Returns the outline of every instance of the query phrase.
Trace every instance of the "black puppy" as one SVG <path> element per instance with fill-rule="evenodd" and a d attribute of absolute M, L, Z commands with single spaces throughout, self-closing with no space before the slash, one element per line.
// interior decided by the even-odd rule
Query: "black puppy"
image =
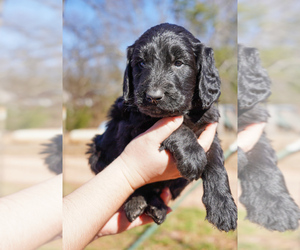
<path fill-rule="evenodd" d="M 277 166 L 277 161 L 275 153 L 264 131 L 259 140 L 256 144 L 249 152 L 245 153 L 239 148 L 238 153 L 238 176 L 241 182 L 242 191 L 240 201 L 246 207 L 247 213 L 247 217 L 250 221 L 261 225 L 270 230 L 284 231 L 297 229 L 300 216 L 300 211 L 298 207 L 290 196 L 285 183 L 283 175 Z M 270 86 L 271 82 L 265 69 L 261 67 L 258 49 L 246 47 L 239 45 L 238 52 L 238 123 L 239 131 L 243 130 L 249 125 L 254 123 L 267 122 L 269 116 L 267 111 L 264 106 L 260 103 L 265 101 L 270 94 Z"/>
<path fill-rule="evenodd" d="M 174 200 L 190 182 L 201 177 L 203 181 L 204 193 L 202 200 L 206 207 L 207 213 L 206 219 L 221 230 L 228 231 L 236 228 L 237 218 L 237 209 L 231 194 L 226 171 L 223 164 L 223 153 L 216 135 L 209 151 L 205 153 L 202 147 L 198 144 L 197 139 L 208 124 L 218 121 L 219 112 L 212 104 L 217 100 L 220 94 L 220 80 L 214 64 L 213 52 L 211 48 L 206 47 L 189 32 L 182 27 L 166 23 L 154 27 L 146 31 L 133 45 L 128 48 L 127 59 L 127 65 L 124 77 L 123 90 L 123 96 L 117 99 L 110 112 L 110 119 L 105 133 L 95 137 L 88 151 L 91 155 L 89 161 L 92 170 L 97 174 L 119 156 L 129 142 L 149 128 L 162 117 L 184 115 L 184 124 L 162 143 L 160 150 L 169 150 L 176 160 L 178 169 L 184 178 L 150 184 L 140 188 L 134 192 L 124 204 L 126 215 L 129 221 L 133 221 L 143 213 L 151 216 L 156 223 L 160 224 L 165 220 L 167 208 L 159 196 L 164 187 L 169 187 Z"/>

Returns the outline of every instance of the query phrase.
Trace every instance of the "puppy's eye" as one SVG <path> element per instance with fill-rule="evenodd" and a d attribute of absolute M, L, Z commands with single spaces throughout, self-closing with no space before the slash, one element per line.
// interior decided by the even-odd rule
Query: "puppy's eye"
<path fill-rule="evenodd" d="M 139 62 L 138 64 L 140 68 L 144 68 L 146 66 L 144 61 Z"/>
<path fill-rule="evenodd" d="M 179 67 L 183 65 L 184 64 L 180 61 L 178 60 L 174 62 L 174 65 L 177 67 Z"/>

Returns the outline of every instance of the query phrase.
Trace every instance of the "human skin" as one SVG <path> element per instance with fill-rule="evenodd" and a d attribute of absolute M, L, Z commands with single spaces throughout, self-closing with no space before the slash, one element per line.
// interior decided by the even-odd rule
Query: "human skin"
<path fill-rule="evenodd" d="M 15 193 L 1 198 L 0 203 L 0 249 L 35 249 L 61 234 L 62 224 L 62 174 L 61 174 L 46 181 Z"/>
<path fill-rule="evenodd" d="M 181 177 L 173 158 L 168 151 L 159 151 L 160 144 L 164 140 L 175 130 L 180 126 L 183 121 L 183 117 L 175 117 L 171 118 L 165 118 L 160 120 L 148 130 L 129 143 L 121 155 L 99 174 L 69 195 L 64 198 L 64 210 L 63 241 L 64 249 L 82 249 L 94 239 L 100 236 L 117 233 L 136 226 L 150 222 L 150 220 L 143 215 L 133 224 L 128 223 L 124 225 L 124 214 L 119 209 L 128 197 L 138 188 L 146 184 L 169 179 L 173 179 Z M 213 140 L 215 133 L 217 124 L 212 124 L 204 131 L 199 139 L 200 143 L 207 152 Z"/>
<path fill-rule="evenodd" d="M 135 189 L 148 183 L 180 177 L 173 158 L 168 151 L 159 151 L 160 143 L 171 134 L 183 121 L 182 117 L 176 118 L 166 118 L 159 121 L 147 131 L 131 142 L 120 156 L 112 164 L 81 187 L 62 199 L 62 174 L 36 185 L 0 199 L 0 230 L 1 234 L 0 249 L 34 249 L 62 235 L 62 219 L 63 223 L 63 249 L 82 249 L 94 239 L 101 236 L 119 233 L 125 230 L 144 224 L 152 222 L 150 217 L 143 215 L 130 224 L 120 207 Z M 214 139 L 217 123 L 208 126 L 198 140 L 206 152 Z M 170 191 L 166 188 L 161 195 L 166 205 L 171 197 Z"/>
<path fill-rule="evenodd" d="M 264 130 L 266 123 L 264 122 L 260 123 L 255 123 L 248 126 L 242 131 L 238 133 L 238 146 L 245 152 L 247 152 L 251 150 L 258 141 Z"/>
<path fill-rule="evenodd" d="M 135 227 L 147 224 L 153 222 L 152 218 L 144 214 L 138 217 L 137 219 L 130 223 L 127 219 L 124 210 L 120 208 L 109 220 L 100 230 L 97 234 L 95 238 L 101 237 L 102 236 L 116 234 Z M 209 149 L 211 144 L 217 127 L 217 123 L 213 123 L 208 126 L 207 127 L 198 140 L 199 143 L 203 148 L 206 153 Z M 170 190 L 167 188 L 162 191 L 161 197 L 167 206 L 167 204 L 171 199 L 171 195 Z M 167 213 L 172 211 L 169 207 Z"/>

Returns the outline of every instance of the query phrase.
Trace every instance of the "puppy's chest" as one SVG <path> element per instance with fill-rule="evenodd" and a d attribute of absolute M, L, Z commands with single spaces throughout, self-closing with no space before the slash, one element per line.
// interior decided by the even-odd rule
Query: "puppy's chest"
<path fill-rule="evenodd" d="M 136 117 L 133 118 L 135 119 L 129 119 L 118 121 L 118 127 L 117 132 L 112 140 L 117 144 L 117 147 L 119 151 L 120 154 L 130 142 L 131 141 L 138 136 L 143 133 L 147 130 L 154 125 L 157 120 L 155 119 L 151 120 L 147 119 L 140 119 Z"/>
<path fill-rule="evenodd" d="M 198 137 L 204 130 L 206 126 L 206 124 L 202 122 L 201 121 L 201 120 L 196 121 L 198 122 L 193 122 L 190 118 L 185 116 L 185 118 L 183 124 L 185 126 L 192 130 Z"/>
<path fill-rule="evenodd" d="M 135 138 L 153 126 L 160 118 L 154 118 L 143 114 L 139 112 L 135 112 L 129 109 L 125 109 L 121 101 L 121 105 L 116 105 L 112 113 L 112 118 L 117 125 L 117 132 L 112 140 L 116 143 L 118 148 L 121 153 L 128 143 Z M 203 131 L 207 125 L 212 122 L 217 121 L 218 116 L 211 110 L 207 112 L 196 112 L 190 116 L 185 114 L 183 126 L 185 126 L 192 130 L 196 134 L 197 138 Z"/>

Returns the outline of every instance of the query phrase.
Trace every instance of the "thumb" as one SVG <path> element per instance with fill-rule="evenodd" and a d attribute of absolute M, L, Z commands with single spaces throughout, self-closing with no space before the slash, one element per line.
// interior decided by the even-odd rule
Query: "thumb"
<path fill-rule="evenodd" d="M 149 138 L 154 139 L 158 142 L 160 143 L 166 139 L 169 136 L 182 124 L 183 120 L 183 116 L 177 116 L 175 117 L 170 117 L 161 119 L 154 124 L 154 125 L 141 135 L 142 136 L 149 136 Z"/>
<path fill-rule="evenodd" d="M 211 145 L 213 141 L 215 136 L 218 123 L 216 122 L 214 123 L 212 123 L 207 126 L 200 136 L 198 140 L 199 144 L 201 145 L 205 152 L 207 152 L 210 148 Z"/>

